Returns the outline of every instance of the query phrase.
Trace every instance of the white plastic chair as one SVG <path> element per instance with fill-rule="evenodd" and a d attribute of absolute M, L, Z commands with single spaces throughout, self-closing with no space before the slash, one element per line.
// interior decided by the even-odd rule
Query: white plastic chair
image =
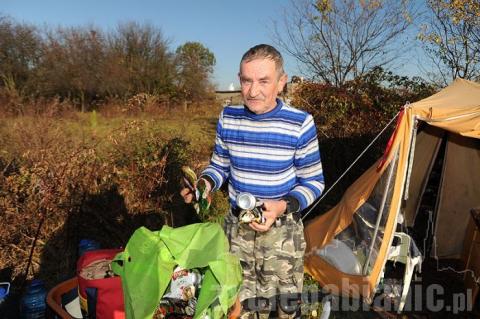
<path fill-rule="evenodd" d="M 411 256 L 411 252 L 412 238 L 408 234 L 401 232 L 395 232 L 393 236 L 399 238 L 400 242 L 397 246 L 391 246 L 387 259 L 393 261 L 394 263 L 399 262 L 405 264 L 405 270 L 404 274 L 403 283 L 402 293 L 397 311 L 399 313 L 401 313 L 405 305 L 406 298 L 408 293 L 413 274 L 416 267 L 421 273 L 421 267 L 422 257 L 421 255 L 414 257 Z"/>

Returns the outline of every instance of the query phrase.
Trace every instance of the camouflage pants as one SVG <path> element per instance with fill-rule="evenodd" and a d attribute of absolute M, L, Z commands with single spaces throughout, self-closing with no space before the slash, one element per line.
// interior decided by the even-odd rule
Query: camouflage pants
<path fill-rule="evenodd" d="M 235 216 L 229 213 L 225 219 L 224 229 L 230 244 L 230 251 L 239 257 L 243 272 L 243 283 L 239 294 L 240 301 L 257 297 L 271 298 L 280 294 L 302 292 L 304 271 L 303 260 L 306 244 L 304 239 L 303 226 L 301 221 L 296 222 L 290 214 L 286 216 L 286 220 L 281 223 L 277 221 L 268 232 L 256 232 L 247 225 L 239 224 Z M 241 318 L 258 318 L 254 313 L 243 312 Z M 283 313 L 281 309 L 277 309 L 280 318 L 288 318 L 293 317 Z M 259 313 L 259 318 L 268 318 L 268 313 Z"/>

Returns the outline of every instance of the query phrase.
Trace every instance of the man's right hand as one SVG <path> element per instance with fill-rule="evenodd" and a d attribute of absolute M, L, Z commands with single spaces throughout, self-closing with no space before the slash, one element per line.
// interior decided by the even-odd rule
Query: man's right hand
<path fill-rule="evenodd" d="M 194 192 L 189 188 L 185 187 L 180 191 L 180 195 L 183 197 L 185 203 L 190 204 L 193 200 L 195 196 Z"/>
<path fill-rule="evenodd" d="M 205 190 L 203 195 L 206 199 L 207 198 L 211 190 L 211 186 L 209 182 L 205 179 L 204 178 L 200 178 L 194 186 L 195 186 L 195 190 L 190 189 L 192 188 L 187 187 L 183 188 L 180 192 L 180 194 L 183 198 L 185 203 L 190 204 L 195 198 L 195 191 L 198 186 L 199 183 L 203 183 L 205 187 L 204 188 Z"/>

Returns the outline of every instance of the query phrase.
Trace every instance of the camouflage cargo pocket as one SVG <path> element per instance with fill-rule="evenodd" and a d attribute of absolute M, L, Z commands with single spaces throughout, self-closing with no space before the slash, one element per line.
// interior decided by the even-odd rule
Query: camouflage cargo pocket
<path fill-rule="evenodd" d="M 282 227 L 273 227 L 264 235 L 268 235 L 263 240 L 264 244 L 262 245 L 263 263 L 259 276 L 259 280 L 262 292 L 268 297 L 282 293 L 292 293 L 299 292 L 303 284 L 303 258 L 305 247 L 305 243 L 303 235 L 303 225 L 289 218 Z"/>

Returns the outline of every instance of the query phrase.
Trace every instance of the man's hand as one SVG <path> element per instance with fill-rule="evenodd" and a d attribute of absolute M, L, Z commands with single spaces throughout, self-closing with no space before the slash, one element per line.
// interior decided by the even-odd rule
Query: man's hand
<path fill-rule="evenodd" d="M 265 223 L 261 224 L 254 222 L 250 223 L 249 225 L 253 230 L 261 232 L 265 232 L 269 230 L 277 218 L 281 216 L 286 210 L 287 206 L 287 202 L 283 200 L 267 200 L 263 202 L 263 207 L 262 212 L 265 219 Z"/>
<path fill-rule="evenodd" d="M 188 187 L 183 188 L 180 192 L 180 194 L 183 198 L 185 203 L 189 204 L 195 199 L 196 195 L 195 195 L 196 188 L 202 184 L 202 182 L 205 187 L 205 190 L 203 194 L 204 197 L 206 198 L 209 194 L 211 190 L 211 186 L 209 182 L 206 179 L 200 178 L 195 185 L 194 184 L 195 189 L 192 189 Z"/>
<path fill-rule="evenodd" d="M 190 204 L 193 200 L 195 197 L 194 191 L 191 189 L 187 187 L 184 187 L 180 192 L 180 194 L 183 198 L 185 203 Z"/>

